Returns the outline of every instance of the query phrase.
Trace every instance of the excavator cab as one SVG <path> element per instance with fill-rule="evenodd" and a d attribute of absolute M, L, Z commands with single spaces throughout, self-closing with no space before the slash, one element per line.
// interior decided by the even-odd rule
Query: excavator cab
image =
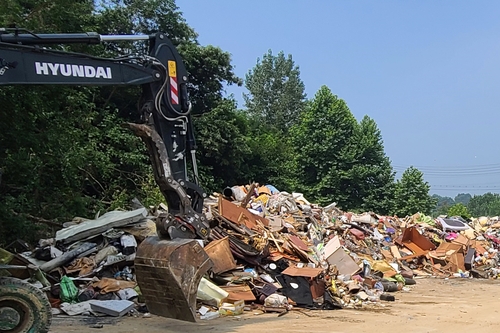
<path fill-rule="evenodd" d="M 158 217 L 156 223 L 158 236 L 146 238 L 138 247 L 135 262 L 137 281 L 150 312 L 157 315 L 187 321 L 195 321 L 196 292 L 201 278 L 213 264 L 201 245 L 210 235 L 209 223 L 203 213 L 204 192 L 198 183 L 198 174 L 195 154 L 196 146 L 191 115 L 191 105 L 188 95 L 188 73 L 176 48 L 163 32 L 150 35 L 100 35 L 96 33 L 40 34 L 17 28 L 0 28 L 0 85 L 139 85 L 143 88 L 139 101 L 142 124 L 130 123 L 124 124 L 143 140 L 147 147 L 156 181 L 165 198 L 169 212 Z M 134 54 L 112 58 L 105 58 L 84 54 L 51 49 L 49 45 L 58 45 L 82 43 L 96 44 L 117 41 L 148 42 L 149 54 Z M 191 166 L 192 183 L 188 177 L 188 158 Z"/>

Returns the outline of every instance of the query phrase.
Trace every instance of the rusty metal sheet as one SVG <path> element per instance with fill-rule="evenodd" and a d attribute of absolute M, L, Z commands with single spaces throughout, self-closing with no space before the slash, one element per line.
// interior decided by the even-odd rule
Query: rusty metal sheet
<path fill-rule="evenodd" d="M 138 247 L 135 262 L 137 280 L 149 311 L 153 314 L 169 318 L 192 322 L 196 322 L 196 297 L 198 286 L 203 275 L 210 269 L 213 264 L 208 255 L 196 240 L 183 239 L 161 240 L 156 236 L 152 236 L 145 239 Z"/>
<path fill-rule="evenodd" d="M 421 256 L 425 256 L 429 251 L 422 250 L 421 248 L 414 243 L 410 242 L 406 242 L 405 244 L 404 242 L 404 246 L 413 252 L 414 256 L 418 256 L 417 257 Z M 401 259 L 407 258 L 407 256 L 406 256 L 403 258 Z"/>

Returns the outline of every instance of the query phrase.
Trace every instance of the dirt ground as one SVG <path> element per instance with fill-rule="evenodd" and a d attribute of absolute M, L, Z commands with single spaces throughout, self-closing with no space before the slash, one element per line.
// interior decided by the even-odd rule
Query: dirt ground
<path fill-rule="evenodd" d="M 246 312 L 238 318 L 231 317 L 219 318 L 207 321 L 201 320 L 197 323 L 189 323 L 157 317 L 145 318 L 126 317 L 118 319 L 108 317 L 92 318 L 58 316 L 54 318 L 51 332 L 56 333 L 82 332 L 119 333 L 145 332 L 150 333 L 185 332 L 283 332 L 289 333 L 296 332 L 402 332 L 406 333 L 427 332 L 498 332 L 500 327 L 500 281 L 493 280 L 459 279 L 441 280 L 443 279 L 419 279 L 411 291 L 394 293 L 396 302 L 383 302 L 384 307 L 378 307 L 372 310 L 343 310 L 290 312 L 280 317 L 275 314 L 256 314 L 260 312 Z M 102 324 L 103 328 L 91 328 L 96 324 Z"/>

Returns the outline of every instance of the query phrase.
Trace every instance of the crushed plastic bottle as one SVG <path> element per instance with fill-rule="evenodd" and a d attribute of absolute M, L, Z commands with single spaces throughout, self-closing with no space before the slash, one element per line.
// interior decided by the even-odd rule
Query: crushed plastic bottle
<path fill-rule="evenodd" d="M 380 282 L 376 282 L 374 285 L 374 289 L 378 290 L 382 292 L 384 291 L 384 285 Z"/>

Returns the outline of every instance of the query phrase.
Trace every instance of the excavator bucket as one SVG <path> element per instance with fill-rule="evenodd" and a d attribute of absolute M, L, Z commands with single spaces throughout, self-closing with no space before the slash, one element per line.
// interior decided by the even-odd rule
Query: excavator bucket
<path fill-rule="evenodd" d="M 169 318 L 192 322 L 196 322 L 196 297 L 198 286 L 203 275 L 212 267 L 213 263 L 202 247 L 196 240 L 186 239 L 163 240 L 156 236 L 152 236 L 145 239 L 139 246 L 136 254 L 135 265 L 137 281 L 146 304 L 150 313 Z"/>

